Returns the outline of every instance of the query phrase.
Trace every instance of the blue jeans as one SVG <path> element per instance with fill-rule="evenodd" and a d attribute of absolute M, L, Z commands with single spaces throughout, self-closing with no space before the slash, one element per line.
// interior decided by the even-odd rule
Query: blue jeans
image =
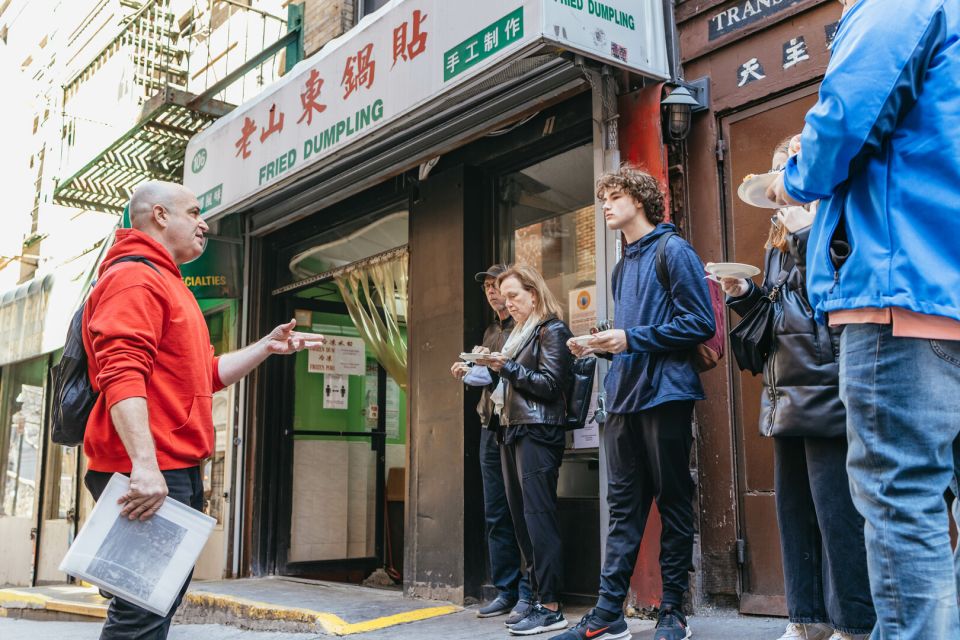
<path fill-rule="evenodd" d="M 526 577 L 521 575 L 521 558 L 513 523 L 506 497 L 500 454 L 500 450 L 495 431 L 482 427 L 480 443 L 480 465 L 483 485 L 485 517 L 491 581 L 500 593 L 515 601 L 519 597 L 529 600 L 530 596 L 529 582 Z"/>
<path fill-rule="evenodd" d="M 849 449 L 847 463 L 853 501 L 865 520 L 865 537 L 871 589 L 878 618 L 871 640 L 923 640 L 960 638 L 960 617 L 957 600 L 957 568 L 952 559 L 944 491 L 957 475 L 960 449 L 960 342 L 893 337 L 890 325 L 848 325 L 842 334 L 840 361 L 840 394 L 847 408 Z"/>
<path fill-rule="evenodd" d="M 796 623 L 828 623 L 836 630 L 856 635 L 869 633 L 875 624 L 876 618 L 870 592 L 864 540 L 864 520 L 857 512 L 851 499 L 846 464 L 848 446 L 845 436 L 824 438 L 814 437 L 774 437 L 774 471 L 776 503 L 783 561 L 785 589 L 789 620 Z"/>

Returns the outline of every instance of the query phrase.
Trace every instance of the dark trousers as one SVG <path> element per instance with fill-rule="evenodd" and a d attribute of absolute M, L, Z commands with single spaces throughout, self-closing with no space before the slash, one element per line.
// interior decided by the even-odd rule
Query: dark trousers
<path fill-rule="evenodd" d="M 500 452 L 500 447 L 495 430 L 483 428 L 481 432 L 480 445 L 480 464 L 483 486 L 484 506 L 491 581 L 500 593 L 513 600 L 520 598 L 529 600 L 531 596 L 529 582 L 521 571 L 521 555 L 506 495 Z"/>
<path fill-rule="evenodd" d="M 851 497 L 846 467 L 847 437 L 827 438 L 775 437 L 775 492 L 783 560 L 787 607 L 790 621 L 800 623 L 828 623 L 837 630 L 852 634 L 869 633 L 876 620 L 869 584 L 864 536 L 864 520 L 856 510 Z"/>
<path fill-rule="evenodd" d="M 598 607 L 611 612 L 620 612 L 629 587 L 652 502 L 656 500 L 662 522 L 660 561 L 663 588 L 662 603 L 679 609 L 688 586 L 688 573 L 691 567 L 694 536 L 693 492 L 694 484 L 690 476 L 689 460 L 692 443 L 692 400 L 663 403 L 646 411 L 629 414 L 610 414 L 602 428 L 608 475 L 609 528 L 601 577 Z"/>
<path fill-rule="evenodd" d="M 501 459 L 507 499 L 516 533 L 516 538 L 523 556 L 525 575 L 535 598 L 542 602 L 557 602 L 562 589 L 563 571 L 562 548 L 557 512 L 557 493 L 558 473 L 563 454 L 563 446 L 546 445 L 529 436 L 523 436 L 501 445 Z"/>
<path fill-rule="evenodd" d="M 191 572 L 167 616 L 159 616 L 122 599 L 115 597 L 110 601 L 106 621 L 100 635 L 101 640 L 164 640 L 167 636 L 171 622 L 190 583 Z M 168 497 L 198 510 L 203 509 L 203 484 L 199 466 L 185 469 L 181 469 L 162 472 L 168 488 Z M 88 471 L 83 479 L 94 500 L 98 500 L 113 473 Z"/>

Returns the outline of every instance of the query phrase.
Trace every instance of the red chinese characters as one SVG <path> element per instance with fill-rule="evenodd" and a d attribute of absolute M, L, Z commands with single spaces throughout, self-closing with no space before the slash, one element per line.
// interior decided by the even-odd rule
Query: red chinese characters
<path fill-rule="evenodd" d="M 282 131 L 284 123 L 284 114 L 277 109 L 274 102 L 269 111 L 269 122 L 267 128 L 261 129 L 260 142 L 263 143 L 271 135 Z M 276 116 L 279 112 L 279 117 Z"/>
<path fill-rule="evenodd" d="M 393 63 L 391 69 L 401 59 L 409 61 L 424 52 L 427 42 L 428 32 L 420 30 L 422 25 L 428 15 L 416 9 L 413 13 L 413 23 L 412 32 L 408 36 L 409 22 L 405 22 L 393 30 Z"/>
<path fill-rule="evenodd" d="M 312 125 L 312 119 L 314 112 L 321 113 L 327 109 L 326 105 L 320 104 L 317 100 L 320 96 L 324 80 L 319 77 L 319 72 L 315 69 L 311 71 L 305 85 L 305 91 L 300 95 L 303 111 L 297 122 L 299 125 L 305 118 L 308 125 Z"/>
<path fill-rule="evenodd" d="M 354 56 L 349 56 L 346 62 L 341 85 L 345 88 L 344 99 L 348 98 L 351 94 L 362 86 L 369 89 L 374 82 L 376 64 L 372 57 L 373 49 L 373 42 L 364 47 Z"/>
<path fill-rule="evenodd" d="M 256 122 L 249 117 L 245 117 L 243 126 L 241 131 L 242 135 L 240 139 L 235 144 L 238 150 L 235 156 L 242 156 L 242 159 L 245 159 L 251 155 L 249 148 L 250 138 L 257 130 Z"/>

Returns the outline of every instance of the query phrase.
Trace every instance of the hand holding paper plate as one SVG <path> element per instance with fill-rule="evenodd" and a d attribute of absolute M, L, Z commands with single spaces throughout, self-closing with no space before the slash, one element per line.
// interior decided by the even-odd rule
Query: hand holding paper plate
<path fill-rule="evenodd" d="M 760 269 L 748 264 L 730 262 L 716 263 L 710 262 L 705 265 L 705 269 L 709 275 L 705 277 L 719 283 L 721 278 L 729 277 L 736 278 L 748 279 L 761 273 Z"/>

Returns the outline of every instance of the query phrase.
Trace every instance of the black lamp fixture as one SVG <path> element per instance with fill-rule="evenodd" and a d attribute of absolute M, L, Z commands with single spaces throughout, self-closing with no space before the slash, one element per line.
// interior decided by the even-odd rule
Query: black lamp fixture
<path fill-rule="evenodd" d="M 691 114 L 709 110 L 710 100 L 710 78 L 706 76 L 691 81 L 681 80 L 669 85 L 672 89 L 669 95 L 661 101 L 662 109 L 663 134 L 666 141 L 677 142 L 684 140 L 689 134 L 691 127 Z"/>
<path fill-rule="evenodd" d="M 702 107 L 685 86 L 676 86 L 661 102 L 664 136 L 671 142 L 681 142 L 690 134 L 692 115 L 695 107 Z"/>

